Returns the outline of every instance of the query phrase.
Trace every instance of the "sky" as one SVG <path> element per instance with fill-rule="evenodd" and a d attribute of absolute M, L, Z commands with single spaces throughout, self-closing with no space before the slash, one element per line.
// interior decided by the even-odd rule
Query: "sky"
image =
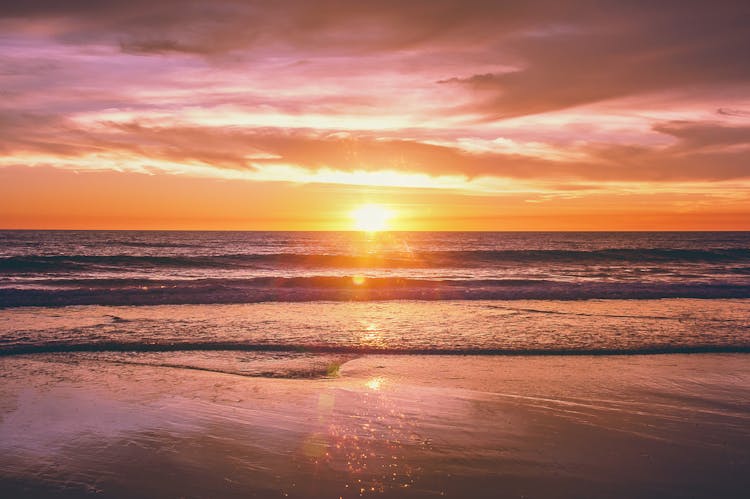
<path fill-rule="evenodd" d="M 363 204 L 380 204 L 395 214 L 390 228 L 400 230 L 750 230 L 750 1 L 493 0 L 329 1 L 167 0 L 0 0 L 0 228 L 291 230 L 352 229 L 351 211 Z"/>

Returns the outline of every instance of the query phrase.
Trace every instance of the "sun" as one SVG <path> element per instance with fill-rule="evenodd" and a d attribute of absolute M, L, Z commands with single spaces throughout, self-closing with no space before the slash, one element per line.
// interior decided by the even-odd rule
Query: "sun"
<path fill-rule="evenodd" d="M 382 231 L 387 229 L 389 225 L 389 221 L 394 215 L 393 211 L 381 205 L 375 204 L 366 204 L 357 208 L 350 213 L 351 217 L 354 221 L 354 225 L 357 230 L 372 232 Z"/>

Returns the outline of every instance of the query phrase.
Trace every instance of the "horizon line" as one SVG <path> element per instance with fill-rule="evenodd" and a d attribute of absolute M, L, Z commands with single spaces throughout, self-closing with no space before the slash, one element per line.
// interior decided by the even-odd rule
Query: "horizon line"
<path fill-rule="evenodd" d="M 750 229 L 659 229 L 655 230 L 635 229 L 607 230 L 603 229 L 569 230 L 476 230 L 469 229 L 465 230 L 390 230 L 374 231 L 374 233 L 413 233 L 417 232 L 432 233 L 568 233 L 715 233 L 719 232 L 726 233 L 741 233 L 750 232 Z M 311 232 L 332 233 L 358 233 L 367 234 L 367 231 L 352 229 L 340 229 L 336 230 L 328 229 L 204 229 L 155 229 L 151 228 L 143 229 L 136 228 L 132 229 L 116 229 L 98 228 L 94 229 L 58 228 L 0 228 L 0 232 L 140 232 L 288 232 L 307 233 Z"/>

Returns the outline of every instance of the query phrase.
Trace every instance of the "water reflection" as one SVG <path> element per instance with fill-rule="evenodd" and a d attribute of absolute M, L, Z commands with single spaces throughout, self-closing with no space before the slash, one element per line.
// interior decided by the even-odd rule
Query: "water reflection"
<path fill-rule="evenodd" d="M 371 321 L 363 320 L 361 323 L 363 327 L 359 342 L 360 346 L 382 348 L 387 347 L 388 345 L 384 337 L 382 329 L 378 323 Z"/>
<path fill-rule="evenodd" d="M 429 442 L 420 436 L 415 420 L 400 409 L 403 405 L 395 395 L 385 388 L 388 383 L 384 377 L 374 377 L 365 382 L 366 390 L 353 393 L 333 391 L 319 396 L 319 421 L 328 420 L 326 432 L 316 432 L 310 435 L 304 445 L 304 453 L 310 461 L 327 469 L 320 474 L 325 475 L 331 471 L 343 475 L 338 492 L 340 497 L 357 497 L 384 493 L 395 490 L 413 487 L 421 471 L 420 467 L 410 461 L 409 456 L 414 456 L 414 446 L 424 449 L 429 447 Z"/>
<path fill-rule="evenodd" d="M 372 390 L 378 391 L 381 387 L 385 380 L 383 377 L 376 377 L 369 380 L 365 383 L 366 386 Z"/>
<path fill-rule="evenodd" d="M 358 274 L 353 276 L 352 279 L 353 284 L 357 286 L 361 286 L 365 284 L 366 280 L 366 277 Z"/>

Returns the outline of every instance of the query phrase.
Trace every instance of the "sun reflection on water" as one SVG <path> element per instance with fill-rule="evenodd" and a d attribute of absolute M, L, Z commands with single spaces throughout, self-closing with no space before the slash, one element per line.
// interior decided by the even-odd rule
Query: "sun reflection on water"
<path fill-rule="evenodd" d="M 382 494 L 399 489 L 407 489 L 413 487 L 420 473 L 420 468 L 409 462 L 408 456 L 414 453 L 414 446 L 425 447 L 430 443 L 420 436 L 414 419 L 400 409 L 403 404 L 382 388 L 387 380 L 383 377 L 375 377 L 364 382 L 368 390 L 345 393 L 330 391 L 319 405 L 320 416 L 319 421 L 327 421 L 326 429 L 311 434 L 304 444 L 303 449 L 308 459 L 317 466 L 325 467 L 342 477 L 337 497 L 362 497 L 367 495 Z"/>
<path fill-rule="evenodd" d="M 376 377 L 367 381 L 365 384 L 368 388 L 375 391 L 379 391 L 385 380 L 381 377 Z"/>
<path fill-rule="evenodd" d="M 354 285 L 359 286 L 363 285 L 366 281 L 366 277 L 361 275 L 356 275 L 352 277 L 352 281 Z"/>
<path fill-rule="evenodd" d="M 363 330 L 359 340 L 360 346 L 369 347 L 384 348 L 388 346 L 383 336 L 382 330 L 379 324 L 371 321 L 362 321 L 363 326 Z"/>

